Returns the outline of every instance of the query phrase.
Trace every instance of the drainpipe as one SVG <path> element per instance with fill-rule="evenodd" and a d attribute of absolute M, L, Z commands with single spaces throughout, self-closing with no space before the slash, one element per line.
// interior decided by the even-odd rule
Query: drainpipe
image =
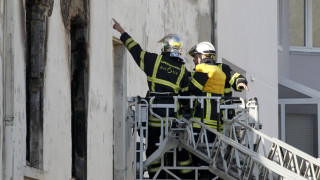
<path fill-rule="evenodd" d="M 217 45 L 215 41 L 216 39 L 216 28 L 215 30 L 216 26 L 216 1 L 214 0 L 212 0 L 212 10 L 211 12 L 212 26 L 211 41 L 216 48 L 216 44 Z"/>
<path fill-rule="evenodd" d="M 218 45 L 218 32 L 217 27 L 218 11 L 218 1 L 214 0 L 212 2 L 212 41 L 216 51 L 216 57 L 220 57 L 217 55 L 219 54 Z"/>

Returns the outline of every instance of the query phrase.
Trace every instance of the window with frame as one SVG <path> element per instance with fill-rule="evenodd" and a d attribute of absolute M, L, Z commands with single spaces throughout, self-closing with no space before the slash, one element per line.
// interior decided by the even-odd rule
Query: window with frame
<path fill-rule="evenodd" d="M 290 49 L 291 51 L 320 52 L 320 10 L 319 12 L 320 4 L 320 0 L 290 0 L 289 5 L 289 14 L 290 36 Z"/>

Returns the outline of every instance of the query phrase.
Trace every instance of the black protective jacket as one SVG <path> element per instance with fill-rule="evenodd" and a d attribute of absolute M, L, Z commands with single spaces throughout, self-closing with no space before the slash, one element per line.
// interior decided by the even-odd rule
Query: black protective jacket
<path fill-rule="evenodd" d="M 140 69 L 144 71 L 147 76 L 148 85 L 150 92 L 170 92 L 174 95 L 187 95 L 188 86 L 189 84 L 187 72 L 183 62 L 179 59 L 175 57 L 171 57 L 169 53 L 164 53 L 160 54 L 152 53 L 142 50 L 141 46 L 135 41 L 127 33 L 123 33 L 120 38 L 123 43 L 129 51 Z M 149 116 L 149 125 L 155 127 L 160 127 L 160 120 L 154 117 Z M 173 103 L 173 99 L 166 99 L 162 100 L 158 99 L 153 103 Z M 162 117 L 166 116 L 165 115 L 165 110 L 161 109 L 155 112 Z M 171 110 L 169 116 L 174 116 Z"/>

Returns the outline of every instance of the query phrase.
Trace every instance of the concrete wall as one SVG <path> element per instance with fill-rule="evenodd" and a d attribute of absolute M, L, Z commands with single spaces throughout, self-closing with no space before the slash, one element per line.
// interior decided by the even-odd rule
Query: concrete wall
<path fill-rule="evenodd" d="M 9 29 L 5 31 L 6 27 L 1 23 L 0 29 L 0 50 L 8 52 L 5 57 L 1 52 L 0 59 L 0 95 L 0 132 L 1 138 L 0 149 L 2 153 L 1 164 L 3 170 L 1 179 L 13 179 L 18 180 L 26 178 L 51 180 L 60 179 L 68 180 L 72 178 L 71 171 L 72 162 L 71 117 L 71 107 L 70 36 L 68 28 L 64 24 L 66 19 L 62 16 L 61 1 L 55 0 L 53 5 L 52 14 L 48 19 L 46 50 L 46 61 L 44 77 L 43 116 L 43 170 L 34 169 L 26 166 L 26 88 L 25 64 L 26 60 L 25 50 L 26 46 L 25 18 L 25 2 L 16 0 L 10 1 L 0 0 L 0 20 L 6 19 Z M 114 81 L 113 37 L 119 38 L 119 34 L 112 27 L 112 18 L 117 19 L 134 39 L 146 50 L 160 53 L 161 45 L 156 42 L 168 33 L 178 33 L 184 40 L 183 56 L 194 44 L 204 40 L 211 41 L 211 18 L 212 12 L 211 1 L 207 0 L 199 2 L 192 0 L 165 1 L 161 0 L 151 1 L 98 0 L 89 2 L 88 39 L 89 68 L 88 89 L 87 146 L 87 179 L 112 179 L 117 176 L 113 174 L 114 160 L 114 144 L 119 142 L 114 141 L 114 132 L 120 129 L 114 129 L 114 103 L 113 97 L 115 93 L 113 89 Z M 122 82 L 128 96 L 145 95 L 147 88 L 146 78 L 127 51 L 123 57 L 126 62 L 126 82 Z M 9 103 L 13 104 L 12 113 L 14 117 L 13 124 L 4 128 L 4 109 L 10 110 L 8 103 L 2 103 L 8 92 L 12 92 L 13 98 L 8 97 Z M 132 168 L 127 166 L 121 166 L 119 171 Z M 5 80 L 7 72 L 11 73 L 11 79 Z M 12 62 L 12 72 L 6 63 Z M 192 69 L 192 60 L 187 66 Z M 2 141 L 3 135 L 6 140 L 6 144 Z M 134 177 L 129 176 L 121 178 L 129 179 Z M 200 26 L 208 27 L 199 30 Z"/>
<path fill-rule="evenodd" d="M 0 21 L 3 23 L 0 23 L 0 102 L 3 102 L 4 86 L 4 80 L 3 75 L 4 75 L 3 71 L 4 61 L 4 36 L 5 38 L 4 31 L 4 24 L 5 20 L 4 13 L 4 1 L 2 0 L 0 0 Z M 4 113 L 3 103 L 0 103 L 0 137 L 3 137 L 3 131 L 4 123 L 3 125 L 4 119 Z M 3 142 L 4 141 L 0 140 L 0 174 L 2 175 L 3 173 L 3 150 Z M 2 176 L 1 175 L 0 177 L 2 180 Z"/>
<path fill-rule="evenodd" d="M 43 154 L 43 170 L 47 172 L 45 178 L 46 179 L 71 179 L 71 104 L 70 79 L 69 40 L 70 38 L 65 29 L 62 21 L 62 17 L 60 11 L 60 1 L 55 1 L 52 14 L 48 19 L 47 40 L 47 55 L 44 80 L 43 115 L 43 141 L 44 145 Z"/>
<path fill-rule="evenodd" d="M 290 62 L 288 66 L 289 66 L 290 70 L 290 79 L 306 86 L 316 90 L 320 91 L 320 87 L 319 80 L 320 74 L 319 70 L 320 64 L 320 54 L 290 54 L 289 59 Z"/>
<path fill-rule="evenodd" d="M 280 45 L 279 43 L 278 56 L 278 69 L 279 77 L 283 77 L 288 78 L 290 77 L 290 66 L 287 65 L 290 64 L 289 57 L 290 56 L 288 52 L 289 52 L 289 5 L 289 1 L 282 0 L 280 6 L 281 6 L 280 17 L 279 16 L 280 23 L 278 28 L 281 28 L 280 32 L 279 30 L 280 36 L 279 35 L 281 43 Z"/>
<path fill-rule="evenodd" d="M 278 108 L 277 101 L 278 95 L 278 91 L 277 87 L 278 83 L 278 67 L 277 60 L 278 56 L 277 51 L 277 5 L 276 1 L 259 1 L 249 0 L 247 1 L 217 1 L 216 16 L 217 14 L 217 48 L 218 58 L 224 58 L 231 62 L 240 68 L 246 71 L 246 76 L 249 83 L 249 90 L 247 93 L 247 98 L 257 97 L 259 101 L 260 114 L 260 120 L 263 124 L 263 128 L 262 131 L 273 137 L 278 137 L 278 118 L 277 114 Z"/>
<path fill-rule="evenodd" d="M 212 24 L 211 17 L 211 1 L 207 0 L 203 1 L 187 0 L 181 0 L 175 1 L 165 0 L 147 1 L 139 0 L 132 4 L 127 2 L 126 0 L 120 0 L 118 1 L 114 0 L 112 4 L 112 15 L 135 40 L 141 44 L 142 48 L 150 52 L 160 53 L 161 48 L 161 44 L 157 42 L 164 36 L 170 33 L 175 33 L 181 36 L 183 40 L 183 48 L 182 55 L 190 61 L 187 64 L 187 68 L 191 70 L 193 65 L 192 58 L 186 54 L 191 47 L 202 41 L 211 41 L 211 28 Z M 114 37 L 119 37 L 119 33 L 115 31 L 112 31 Z M 136 65 L 132 64 L 132 60 L 129 61 L 129 69 Z M 131 77 L 135 80 L 139 77 Z M 136 93 L 132 93 L 133 96 Z"/>
<path fill-rule="evenodd" d="M 87 180 L 99 179 L 113 179 L 113 99 L 113 70 L 112 47 L 112 40 L 111 31 L 112 31 L 110 15 L 112 2 L 100 0 L 98 1 L 90 1 L 90 13 L 89 54 L 89 84 L 88 127 L 88 161 L 87 163 L 88 167 L 87 172 L 88 170 Z"/>

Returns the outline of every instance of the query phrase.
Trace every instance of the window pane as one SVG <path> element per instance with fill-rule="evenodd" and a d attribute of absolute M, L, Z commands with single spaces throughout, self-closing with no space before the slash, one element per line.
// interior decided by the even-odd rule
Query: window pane
<path fill-rule="evenodd" d="M 303 0 L 290 0 L 289 5 L 290 10 L 289 14 L 290 26 L 290 45 L 293 46 L 305 46 L 305 1 Z"/>
<path fill-rule="evenodd" d="M 313 37 L 313 47 L 320 47 L 320 9 L 320 0 L 313 0 L 312 3 L 312 15 Z"/>

